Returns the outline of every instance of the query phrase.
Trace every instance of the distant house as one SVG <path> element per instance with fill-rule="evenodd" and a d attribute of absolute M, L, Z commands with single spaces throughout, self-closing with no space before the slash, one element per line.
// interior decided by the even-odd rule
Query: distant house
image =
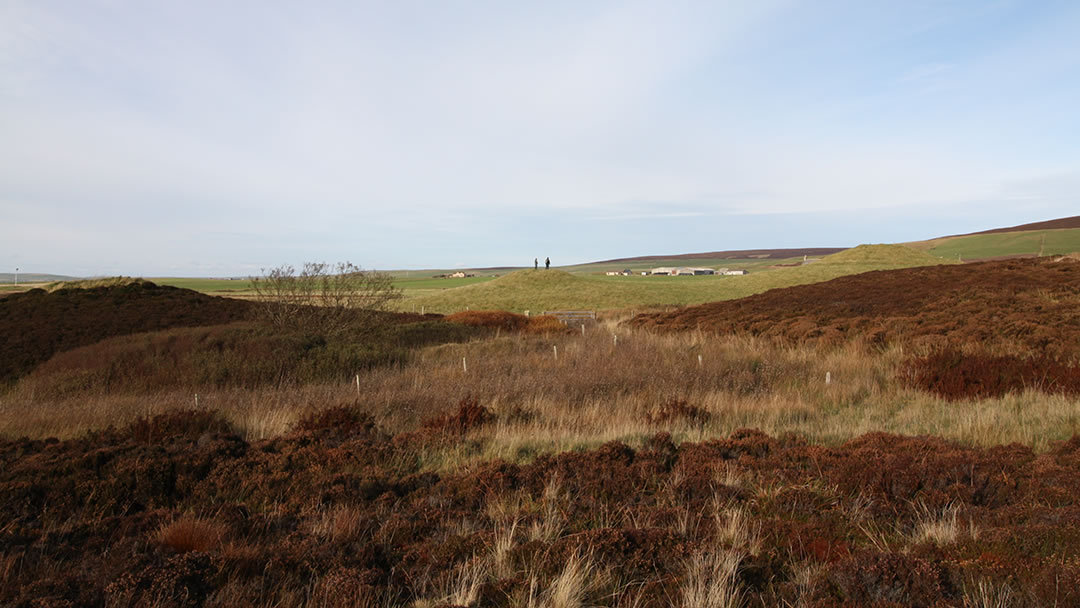
<path fill-rule="evenodd" d="M 617 271 L 609 271 L 605 272 L 606 276 L 619 276 L 621 273 Z"/>
<path fill-rule="evenodd" d="M 624 276 L 631 276 L 634 272 L 630 269 L 625 269 L 620 273 Z"/>
<path fill-rule="evenodd" d="M 459 271 L 448 275 L 449 278 L 463 278 L 474 277 L 474 274 L 469 274 Z"/>
<path fill-rule="evenodd" d="M 656 268 L 653 268 L 650 272 L 651 275 L 658 276 L 663 276 L 670 275 L 674 274 L 677 269 L 670 267 L 660 267 Z"/>
<path fill-rule="evenodd" d="M 736 276 L 747 275 L 749 271 L 743 270 L 724 270 L 722 274 L 729 276 Z"/>

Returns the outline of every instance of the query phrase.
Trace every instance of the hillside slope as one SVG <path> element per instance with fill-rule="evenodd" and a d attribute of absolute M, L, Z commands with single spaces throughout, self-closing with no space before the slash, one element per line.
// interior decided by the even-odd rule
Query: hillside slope
<path fill-rule="evenodd" d="M 627 324 L 663 332 L 692 330 L 753 335 L 788 341 L 832 344 L 858 338 L 873 343 L 905 342 L 927 345 L 995 345 L 1006 350 L 1045 352 L 1067 356 L 1080 352 L 1080 262 L 1073 258 L 1045 258 L 925 267 L 865 273 L 824 282 L 776 290 L 734 301 L 716 302 L 665 313 L 638 315 Z"/>
<path fill-rule="evenodd" d="M 433 312 L 454 312 L 469 309 L 499 309 L 513 312 L 576 309 L 642 309 L 689 305 L 744 297 L 772 289 L 823 281 L 846 275 L 880 269 L 951 263 L 902 245 L 863 245 L 824 258 L 818 263 L 739 276 L 634 276 L 622 277 L 582 276 L 556 270 L 520 271 L 486 282 L 408 298 L 399 304 L 400 309 Z"/>
<path fill-rule="evenodd" d="M 109 337 L 170 328 L 223 324 L 244 318 L 252 305 L 248 302 L 209 296 L 189 290 L 160 286 L 144 281 L 133 281 L 120 286 L 79 289 L 70 288 L 49 292 L 39 289 L 0 298 L 0 384 L 13 381 L 58 352 L 94 343 Z"/>
<path fill-rule="evenodd" d="M 1076 229 L 1080 228 L 1080 216 L 1069 217 L 1031 223 L 1007 227 L 949 236 L 938 238 L 953 238 L 961 236 L 969 236 L 1006 233 L 1013 232 L 1025 232 L 1047 230 Z"/>

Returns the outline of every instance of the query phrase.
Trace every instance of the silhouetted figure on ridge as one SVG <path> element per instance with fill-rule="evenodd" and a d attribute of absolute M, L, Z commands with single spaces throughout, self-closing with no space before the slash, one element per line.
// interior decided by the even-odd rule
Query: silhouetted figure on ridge
<path fill-rule="evenodd" d="M 550 269 L 550 258 L 546 258 L 545 261 L 545 269 Z"/>

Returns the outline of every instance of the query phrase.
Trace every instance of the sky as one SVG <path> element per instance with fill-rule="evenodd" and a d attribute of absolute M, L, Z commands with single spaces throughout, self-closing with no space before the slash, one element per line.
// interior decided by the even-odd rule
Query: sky
<path fill-rule="evenodd" d="M 845 247 L 865 243 L 910 241 L 1080 214 L 1080 3 L 1073 1 L 828 0 L 592 1 L 253 1 L 0 0 L 0 270 L 78 275 L 247 276 L 284 264 L 346 261 L 374 270 L 524 265 L 549 256 L 554 266 L 620 257 L 772 247 Z"/>

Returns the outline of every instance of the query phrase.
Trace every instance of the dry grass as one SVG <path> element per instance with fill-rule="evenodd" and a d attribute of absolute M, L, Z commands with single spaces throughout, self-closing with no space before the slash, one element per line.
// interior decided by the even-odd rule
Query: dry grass
<path fill-rule="evenodd" d="M 529 608 L 579 608 L 585 605 L 585 600 L 591 587 L 603 585 L 606 576 L 598 571 L 590 553 L 586 552 L 576 552 L 570 556 L 560 573 L 551 582 L 547 589 L 541 594 L 535 594 L 535 581 L 532 586 L 528 603 Z"/>
<path fill-rule="evenodd" d="M 458 567 L 454 576 L 450 579 L 448 587 L 443 597 L 442 603 L 457 606 L 474 606 L 478 600 L 481 587 L 489 575 L 486 564 L 479 559 L 475 559 Z"/>
<path fill-rule="evenodd" d="M 179 553 L 184 553 L 193 551 L 206 552 L 216 549 L 220 547 L 227 531 L 225 526 L 221 523 L 208 518 L 189 516 L 183 516 L 161 526 L 156 532 L 153 539 L 157 543 Z"/>
<path fill-rule="evenodd" d="M 314 409 L 359 403 L 388 433 L 415 430 L 423 421 L 441 415 L 464 398 L 473 397 L 497 415 L 497 422 L 469 432 L 479 447 L 432 447 L 422 456 L 428 469 L 451 470 L 469 461 L 500 459 L 525 462 L 538 454 L 593 447 L 616 439 L 635 446 L 659 431 L 669 432 L 678 443 L 728 435 L 739 428 L 757 428 L 775 437 L 792 431 L 814 442 L 836 444 L 871 431 L 937 436 L 980 447 L 1018 442 L 1044 452 L 1053 441 L 1066 439 L 1078 430 L 1080 399 L 1031 392 L 952 404 L 903 386 L 895 373 L 906 355 L 899 349 L 868 351 L 853 344 L 824 352 L 806 347 L 786 347 L 747 338 L 710 336 L 696 333 L 660 336 L 601 323 L 583 335 L 517 335 L 427 348 L 406 365 L 377 368 L 361 374 L 358 388 L 353 377 L 296 387 L 217 390 L 198 395 L 198 407 L 219 411 L 233 429 L 249 440 L 278 436 L 289 431 L 302 415 Z M 76 437 L 92 429 L 124 426 L 137 418 L 196 405 L 195 392 L 175 391 L 146 395 L 116 395 L 47 399 L 15 389 L 0 395 L 0 437 Z M 687 405 L 659 417 L 657 409 L 672 401 Z"/>
<path fill-rule="evenodd" d="M 737 608 L 743 604 L 743 594 L 739 588 L 736 577 L 742 556 L 739 552 L 732 550 L 717 550 L 695 554 L 686 563 L 681 583 L 680 608 Z"/>
<path fill-rule="evenodd" d="M 1014 596 L 1010 587 L 1006 584 L 997 585 L 985 579 L 981 579 L 976 583 L 964 586 L 963 603 L 964 608 L 1008 608 L 1020 604 Z"/>
<path fill-rule="evenodd" d="M 965 534 L 973 538 L 977 538 L 978 532 L 971 522 L 965 530 L 959 519 L 959 506 L 951 504 L 939 510 L 932 510 L 920 502 L 916 508 L 916 524 L 911 536 L 915 543 L 928 542 L 940 546 L 948 545 L 956 542 L 962 538 Z"/>

